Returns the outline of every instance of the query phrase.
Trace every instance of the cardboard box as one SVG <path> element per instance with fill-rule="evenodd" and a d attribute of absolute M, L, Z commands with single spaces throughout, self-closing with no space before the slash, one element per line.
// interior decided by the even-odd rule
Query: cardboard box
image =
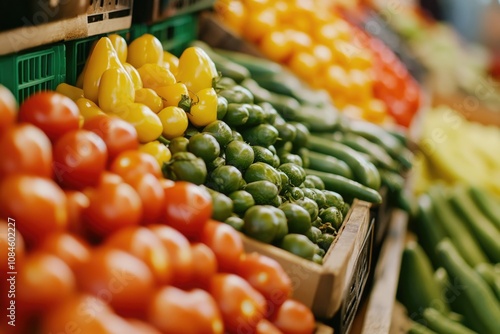
<path fill-rule="evenodd" d="M 367 266 L 362 266 L 364 278 L 368 275 L 371 257 L 371 247 L 368 251 L 367 258 L 360 257 L 365 246 L 370 247 L 371 243 L 372 222 L 370 220 L 370 203 L 355 200 L 336 239 L 324 257 L 323 266 L 299 257 L 279 248 L 249 238 L 244 236 L 244 245 L 247 252 L 258 252 L 277 260 L 291 278 L 293 287 L 293 298 L 299 300 L 311 309 L 317 318 L 330 319 L 340 309 L 345 298 L 352 288 L 364 288 L 364 284 L 359 285 L 357 280 L 359 264 L 368 260 Z M 370 244 L 366 243 L 369 238 Z"/>

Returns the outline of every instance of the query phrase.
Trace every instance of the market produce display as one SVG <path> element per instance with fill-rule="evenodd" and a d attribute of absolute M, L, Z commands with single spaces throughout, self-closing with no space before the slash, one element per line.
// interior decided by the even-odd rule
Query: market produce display
<path fill-rule="evenodd" d="M 336 107 L 352 117 L 361 118 L 377 123 L 389 123 L 394 121 L 401 125 L 408 126 L 419 105 L 420 88 L 390 50 L 379 45 L 382 43 L 370 41 L 368 37 L 346 21 L 330 6 L 320 1 L 257 1 L 221 0 L 216 3 L 215 8 L 219 18 L 232 29 L 250 42 L 256 44 L 265 57 L 285 65 L 293 72 L 313 87 L 326 90 L 332 98 Z M 269 73 L 258 73 L 266 78 Z"/>

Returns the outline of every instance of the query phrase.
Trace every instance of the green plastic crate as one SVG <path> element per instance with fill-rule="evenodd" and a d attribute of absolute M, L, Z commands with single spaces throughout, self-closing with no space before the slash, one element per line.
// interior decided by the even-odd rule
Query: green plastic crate
<path fill-rule="evenodd" d="M 65 44 L 55 44 L 34 50 L 25 52 L 12 54 L 0 57 L 0 83 L 10 89 L 18 101 L 21 102 L 29 96 L 38 91 L 50 90 L 54 90 L 59 83 L 65 82 L 66 76 Z"/>
<path fill-rule="evenodd" d="M 102 37 L 112 34 L 118 34 L 123 37 L 128 43 L 130 40 L 131 34 L 129 29 L 121 30 L 121 31 L 98 35 L 80 39 L 68 41 L 66 43 L 66 79 L 68 84 L 75 85 L 78 77 L 82 70 L 88 57 L 93 44 L 95 42 Z"/>

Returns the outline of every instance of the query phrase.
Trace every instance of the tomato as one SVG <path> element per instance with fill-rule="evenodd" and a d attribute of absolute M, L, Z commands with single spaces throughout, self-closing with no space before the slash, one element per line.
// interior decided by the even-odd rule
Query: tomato
<path fill-rule="evenodd" d="M 105 302 L 98 298 L 89 294 L 81 293 L 72 296 L 48 313 L 42 320 L 42 328 L 41 333 L 77 333 L 108 334 L 119 334 L 126 333 L 125 328 L 129 328 L 128 323 L 123 320 L 113 313 L 113 310 Z"/>
<path fill-rule="evenodd" d="M 161 334 L 161 333 L 158 329 L 147 323 L 143 321 L 136 319 L 127 319 L 128 324 L 131 326 L 131 330 L 130 334 L 134 334 L 138 333 L 143 334 Z"/>
<path fill-rule="evenodd" d="M 135 39 L 129 46 L 128 49 L 127 62 L 134 66 L 135 68 L 139 68 L 145 64 L 158 64 L 162 63 L 163 59 L 163 48 L 161 42 L 154 36 L 150 34 L 145 34 L 140 37 Z"/>
<path fill-rule="evenodd" d="M 64 232 L 58 232 L 50 235 L 46 238 L 44 240 L 37 249 L 56 256 L 61 259 L 74 271 L 77 267 L 90 260 L 91 253 L 90 246 L 86 241 L 75 235 Z"/>
<path fill-rule="evenodd" d="M 139 151 L 149 154 L 154 157 L 157 161 L 160 167 L 161 168 L 164 164 L 169 162 L 171 158 L 172 155 L 168 147 L 158 141 L 153 141 L 146 144 L 140 146 Z"/>
<path fill-rule="evenodd" d="M 271 30 L 264 35 L 260 43 L 260 49 L 264 55 L 265 55 L 270 59 L 277 62 L 281 62 L 285 61 L 289 58 L 292 53 L 293 49 L 293 43 L 290 39 L 289 35 L 281 31 Z"/>
<path fill-rule="evenodd" d="M 44 91 L 32 95 L 23 102 L 19 109 L 19 122 L 24 122 L 31 123 L 40 128 L 49 138 L 53 142 L 69 131 L 76 130 L 79 128 L 79 109 L 75 102 L 68 97 L 56 92 L 48 91 Z"/>
<path fill-rule="evenodd" d="M 64 192 L 51 180 L 38 177 L 17 174 L 5 179 L 0 185 L 0 218 L 9 219 L 7 218 L 15 219 L 16 223 L 16 228 L 23 236 L 26 240 L 28 244 L 34 244 L 40 242 L 49 234 L 66 228 L 68 218 L 66 206 L 66 198 Z"/>
<path fill-rule="evenodd" d="M 57 181 L 64 187 L 77 189 L 81 189 L 87 186 L 96 186 L 100 175 L 105 169 L 107 158 L 107 151 L 105 142 L 97 135 L 93 132 L 86 130 L 77 130 L 69 132 L 61 137 L 56 143 L 54 147 L 54 173 Z"/>
<path fill-rule="evenodd" d="M 227 272 L 234 272 L 238 265 L 244 250 L 242 240 L 238 232 L 228 225 L 211 220 L 206 223 L 206 224 L 202 232 L 201 241 L 209 247 L 214 253 L 216 257 L 218 265 L 218 271 Z"/>
<path fill-rule="evenodd" d="M 131 174 L 143 174 L 150 173 L 159 179 L 161 176 L 161 170 L 155 158 L 150 155 L 146 153 L 133 150 L 129 150 L 119 154 L 112 163 L 109 170 L 119 175 L 125 179 L 134 175 Z"/>
<path fill-rule="evenodd" d="M 194 261 L 193 262 L 193 275 L 196 286 L 203 288 L 207 287 L 212 277 L 216 274 L 217 270 L 217 261 L 214 253 L 209 247 L 202 243 L 195 243 L 191 245 L 191 250 L 193 254 Z"/>
<path fill-rule="evenodd" d="M 16 225 L 11 219 L 9 224 L 7 220 L 0 219 L 0 278 L 3 283 L 6 275 L 6 273 L 11 271 L 8 266 L 10 262 L 15 262 L 15 266 L 19 266 L 23 263 L 25 256 L 25 245 L 24 240 L 20 232 L 16 230 Z"/>
<path fill-rule="evenodd" d="M 286 334 L 310 334 L 314 332 L 315 324 L 315 320 L 311 310 L 304 305 L 294 300 L 290 299 L 285 301 L 273 318 L 271 320 L 274 325 Z"/>
<path fill-rule="evenodd" d="M 97 237 L 105 237 L 122 228 L 128 226 L 138 225 L 141 219 L 142 213 L 142 206 L 140 197 L 132 187 L 124 182 L 120 177 L 111 173 L 104 173 L 101 177 L 98 186 L 87 191 L 87 195 L 91 204 L 83 211 L 83 220 L 86 229 Z"/>
<path fill-rule="evenodd" d="M 138 227 L 132 226 L 121 229 L 105 240 L 104 246 L 123 250 L 135 256 L 144 262 L 149 268 L 159 284 L 167 284 L 171 282 L 172 278 L 172 260 L 166 248 L 158 236 L 154 234 L 151 230 L 145 227 Z"/>
<path fill-rule="evenodd" d="M 177 181 L 174 186 L 164 189 L 166 199 L 165 214 L 165 220 L 167 224 L 173 227 L 189 238 L 197 237 L 203 229 L 203 227 L 212 214 L 212 203 L 210 194 L 204 189 L 194 184 L 183 181 Z"/>
<path fill-rule="evenodd" d="M 14 96 L 10 90 L 4 86 L 0 84 L 0 134 L 4 132 L 10 126 L 15 122 L 16 116 L 17 107 L 17 103 Z"/>
<path fill-rule="evenodd" d="M 36 252 L 30 254 L 26 259 L 23 270 L 19 271 L 16 278 L 16 300 L 19 308 L 26 308 L 26 310 L 33 312 L 42 312 L 46 311 L 60 303 L 70 296 L 75 291 L 76 285 L 75 276 L 67 264 L 62 260 L 54 255 L 41 252 Z"/>
<path fill-rule="evenodd" d="M 264 318 L 266 303 L 264 297 L 242 278 L 232 274 L 216 274 L 212 280 L 210 286 L 209 291 L 216 301 L 222 314 L 226 331 L 240 333 L 254 333 L 258 323 Z"/>
<path fill-rule="evenodd" d="M 90 204 L 88 197 L 82 192 L 73 190 L 65 190 L 66 200 L 67 198 L 66 205 L 68 217 L 68 230 L 73 233 L 78 234 L 84 234 L 83 221 L 82 217 L 84 209 L 86 209 Z"/>
<path fill-rule="evenodd" d="M 269 257 L 255 253 L 243 255 L 236 271 L 237 274 L 246 280 L 258 291 L 266 298 L 270 313 L 273 313 L 277 307 L 281 306 L 285 300 L 289 298 L 292 292 L 292 285 L 289 277 L 277 261 Z"/>
<path fill-rule="evenodd" d="M 96 250 L 91 254 L 91 258 L 76 270 L 76 276 L 79 288 L 83 291 L 94 295 L 106 302 L 120 315 L 141 318 L 145 316 L 145 311 L 154 289 L 155 284 L 154 277 L 147 265 L 135 256 L 121 250 L 105 247 Z"/>
<path fill-rule="evenodd" d="M 210 333 L 224 333 L 224 328 L 221 316 L 216 303 L 210 294 L 205 291 L 199 289 L 195 289 L 188 292 L 174 287 L 164 287 L 156 292 L 149 306 L 148 315 L 148 320 L 163 333 L 181 334 Z"/>
<path fill-rule="evenodd" d="M 52 149 L 50 141 L 44 133 L 36 127 L 30 124 L 19 124 L 13 126 L 6 130 L 4 134 L 0 137 L 0 179 L 11 173 L 20 173 L 49 178 L 52 176 Z"/>
<path fill-rule="evenodd" d="M 165 195 L 162 187 L 157 178 L 152 174 L 148 173 L 141 175 L 137 174 L 126 180 L 128 184 L 132 186 L 139 196 L 142 204 L 142 217 L 141 221 L 144 223 L 158 223 L 162 216 L 165 205 Z"/>
<path fill-rule="evenodd" d="M 108 162 L 113 161 L 116 156 L 120 153 L 127 150 L 136 150 L 139 146 L 137 132 L 133 126 L 120 118 L 106 115 L 98 115 L 85 122 L 83 128 L 93 132 L 103 139 L 104 143 L 106 144 L 108 155 Z"/>
<path fill-rule="evenodd" d="M 166 248 L 170 257 L 172 266 L 173 278 L 172 284 L 178 286 L 184 286 L 191 282 L 193 275 L 194 257 L 189 242 L 184 235 L 183 235 L 178 231 L 168 226 L 162 225 L 150 225 L 149 227 L 154 234 L 158 237 Z"/>
<path fill-rule="evenodd" d="M 255 334 L 280 334 L 284 333 L 266 319 L 263 319 L 258 323 Z"/>
<path fill-rule="evenodd" d="M 158 116 L 163 126 L 162 135 L 168 139 L 172 139 L 183 135 L 187 128 L 189 124 L 188 117 L 186 113 L 182 108 L 174 106 L 168 106 L 159 111 Z"/>

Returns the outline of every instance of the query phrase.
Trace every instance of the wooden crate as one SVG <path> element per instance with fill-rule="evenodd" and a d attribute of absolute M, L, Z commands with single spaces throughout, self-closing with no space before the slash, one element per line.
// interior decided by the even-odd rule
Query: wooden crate
<path fill-rule="evenodd" d="M 326 319 L 332 318 L 336 312 L 340 310 L 344 300 L 352 289 L 363 289 L 364 285 L 358 278 L 366 278 L 369 271 L 371 256 L 371 249 L 372 223 L 370 219 L 370 203 L 355 200 L 335 241 L 325 255 L 323 266 L 301 258 L 279 248 L 249 238 L 244 236 L 244 245 L 247 252 L 257 252 L 271 257 L 278 261 L 291 278 L 293 287 L 293 297 L 311 308 L 316 317 Z M 362 273 L 355 271 L 362 269 Z"/>

